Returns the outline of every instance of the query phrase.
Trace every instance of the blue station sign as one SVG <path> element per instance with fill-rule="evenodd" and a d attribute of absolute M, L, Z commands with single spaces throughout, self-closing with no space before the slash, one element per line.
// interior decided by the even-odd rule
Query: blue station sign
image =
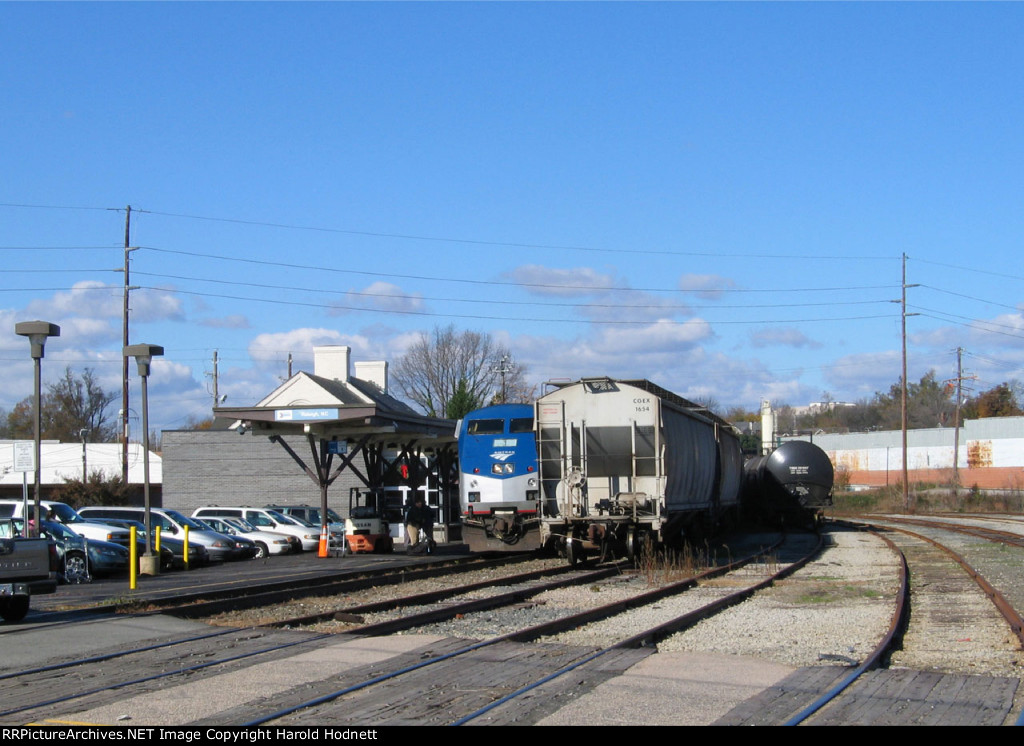
<path fill-rule="evenodd" d="M 311 421 L 334 420 L 339 419 L 339 409 L 335 408 L 303 408 L 301 409 L 288 409 L 275 411 L 275 421 L 283 422 L 294 421 Z"/>

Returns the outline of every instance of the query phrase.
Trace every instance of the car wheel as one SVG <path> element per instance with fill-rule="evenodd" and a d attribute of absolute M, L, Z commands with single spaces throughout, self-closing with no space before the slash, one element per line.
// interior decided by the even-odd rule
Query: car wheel
<path fill-rule="evenodd" d="M 266 544 L 261 542 L 256 542 L 256 546 L 257 550 L 256 554 L 254 555 L 254 559 L 266 559 L 269 555 L 269 550 Z"/>
<path fill-rule="evenodd" d="M 68 583 L 81 583 L 89 581 L 88 564 L 87 558 L 82 554 L 78 552 L 70 552 L 65 555 L 64 562 L 64 574 L 65 578 Z"/>

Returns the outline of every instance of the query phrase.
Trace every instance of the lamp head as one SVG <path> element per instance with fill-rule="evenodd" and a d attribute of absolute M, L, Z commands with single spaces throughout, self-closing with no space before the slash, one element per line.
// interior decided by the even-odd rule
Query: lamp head
<path fill-rule="evenodd" d="M 161 346 L 143 343 L 123 347 L 123 357 L 134 357 L 138 365 L 139 376 L 148 377 L 150 366 L 153 357 L 164 355 L 164 348 Z"/>
<path fill-rule="evenodd" d="M 46 339 L 51 336 L 55 337 L 60 336 L 60 327 L 53 323 L 35 320 L 16 323 L 15 328 L 16 334 L 28 337 L 31 344 L 31 358 L 40 359 L 44 357 L 44 350 Z"/>

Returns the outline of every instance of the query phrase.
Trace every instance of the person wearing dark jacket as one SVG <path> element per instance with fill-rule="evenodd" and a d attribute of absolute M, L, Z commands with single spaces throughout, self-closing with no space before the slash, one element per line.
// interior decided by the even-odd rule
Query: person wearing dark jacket
<path fill-rule="evenodd" d="M 420 539 L 420 532 L 422 531 L 424 539 L 429 539 L 431 534 L 433 522 L 433 510 L 425 504 L 425 498 L 421 495 L 417 495 L 413 500 L 412 504 L 407 508 L 405 516 L 405 524 L 410 546 L 418 543 Z"/>

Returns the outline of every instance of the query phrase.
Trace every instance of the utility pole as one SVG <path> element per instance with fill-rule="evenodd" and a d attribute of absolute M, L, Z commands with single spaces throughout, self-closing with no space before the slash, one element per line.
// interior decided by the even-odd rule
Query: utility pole
<path fill-rule="evenodd" d="M 213 355 L 213 371 L 211 375 L 212 383 L 212 388 L 213 404 L 214 408 L 219 407 L 220 405 L 227 397 L 225 394 L 222 398 L 219 394 L 219 383 L 218 360 L 218 350 L 214 350 Z"/>
<path fill-rule="evenodd" d="M 960 415 L 962 392 L 962 359 L 963 347 L 957 347 L 957 370 L 956 393 L 955 422 L 954 453 L 953 451 L 954 469 L 954 490 L 958 490 L 960 485 L 959 472 L 958 466 L 960 426 Z"/>
<path fill-rule="evenodd" d="M 963 347 L 957 347 L 957 377 L 951 381 L 946 381 L 947 384 L 955 382 L 955 394 L 956 398 L 955 409 L 955 429 L 953 459 L 953 488 L 956 495 L 960 487 L 959 462 L 959 449 L 961 418 L 961 409 L 963 398 L 963 380 L 976 380 L 976 375 L 964 376 L 962 365 Z"/>
<path fill-rule="evenodd" d="M 127 356 L 123 356 L 122 375 L 122 400 L 120 438 L 122 445 L 122 476 L 123 484 L 127 486 L 128 480 L 129 384 L 129 361 Z M 123 341 L 122 348 L 129 347 L 129 306 L 130 278 L 129 274 L 131 206 L 127 205 L 126 212 L 124 243 L 124 256 L 123 277 L 124 281 L 123 298 Z"/>
<path fill-rule="evenodd" d="M 90 430 L 86 428 L 79 429 L 79 435 L 82 442 L 82 456 L 83 474 L 82 478 L 83 488 L 87 482 L 87 459 L 86 442 L 87 444 L 86 436 L 89 434 Z"/>
<path fill-rule="evenodd" d="M 503 404 L 507 402 L 506 387 L 506 374 L 510 372 L 514 368 L 508 355 L 503 355 L 498 364 L 491 369 L 495 372 L 498 372 L 501 377 L 501 403 Z"/>
<path fill-rule="evenodd" d="M 908 479 L 908 419 L 907 348 L 906 319 L 908 315 L 918 315 L 916 314 L 908 314 L 906 310 L 906 291 L 908 287 L 918 287 L 906 284 L 906 264 L 907 256 L 904 252 L 902 256 L 901 306 L 902 371 L 901 412 L 902 456 L 902 473 L 904 509 L 910 513 L 910 499 Z"/>

